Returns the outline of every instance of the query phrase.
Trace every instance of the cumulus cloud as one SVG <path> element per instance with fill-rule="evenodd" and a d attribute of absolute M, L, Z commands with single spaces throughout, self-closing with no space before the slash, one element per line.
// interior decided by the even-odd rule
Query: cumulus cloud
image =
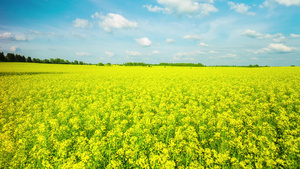
<path fill-rule="evenodd" d="M 171 10 L 168 8 L 164 8 L 156 6 L 152 7 L 152 5 L 144 5 L 143 7 L 148 9 L 148 11 L 153 12 L 158 12 L 167 13 L 171 13 Z"/>
<path fill-rule="evenodd" d="M 248 11 L 251 7 L 247 5 L 246 5 L 243 3 L 235 3 L 228 1 L 228 5 L 229 5 L 231 10 L 234 10 L 239 13 L 249 15 L 254 15 L 256 14 L 252 12 L 248 12 Z"/>
<path fill-rule="evenodd" d="M 264 35 L 253 30 L 247 29 L 249 30 L 247 30 L 242 34 L 248 37 L 253 38 L 262 39 L 263 36 Z"/>
<path fill-rule="evenodd" d="M 89 56 L 90 54 L 86 52 L 76 52 L 76 55 L 79 56 Z"/>
<path fill-rule="evenodd" d="M 155 50 L 150 53 L 152 54 L 160 54 L 162 52 Z"/>
<path fill-rule="evenodd" d="M 32 40 L 33 38 L 29 36 L 27 36 L 24 34 L 16 34 L 18 35 L 13 34 L 10 32 L 6 32 L 1 34 L 0 32 L 0 39 L 14 41 L 23 41 Z"/>
<path fill-rule="evenodd" d="M 300 35 L 298 34 L 292 34 L 294 33 L 290 34 L 290 37 L 293 38 L 300 38 Z"/>
<path fill-rule="evenodd" d="M 207 44 L 206 44 L 202 42 L 197 45 L 207 47 L 212 46 Z"/>
<path fill-rule="evenodd" d="M 175 40 L 171 38 L 167 38 L 166 41 L 168 43 L 174 43 L 175 41 Z"/>
<path fill-rule="evenodd" d="M 91 18 L 93 19 L 100 18 L 103 16 L 102 13 L 95 12 L 92 16 L 91 14 Z"/>
<path fill-rule="evenodd" d="M 152 7 L 152 5 L 146 5 L 142 6 L 145 7 L 151 12 L 161 12 L 171 14 L 169 13 L 186 14 L 193 14 L 208 15 L 212 12 L 216 12 L 219 10 L 216 8 L 210 3 L 214 3 L 214 1 L 212 0 L 200 0 L 200 2 L 205 2 L 203 3 L 198 3 L 197 1 L 193 0 L 157 0 L 157 3 L 163 6 L 163 7 L 156 6 Z"/>
<path fill-rule="evenodd" d="M 198 8 L 200 12 L 200 16 L 206 16 L 210 14 L 212 12 L 218 12 L 218 9 L 213 6 L 212 4 L 205 3 L 203 4 L 199 4 L 199 7 Z"/>
<path fill-rule="evenodd" d="M 99 24 L 106 32 L 110 32 L 114 29 L 130 29 L 137 28 L 138 24 L 137 22 L 131 21 L 130 21 L 121 15 L 112 13 L 107 14 L 106 16 L 98 13 L 96 12 L 95 14 L 90 17 L 94 18 L 100 18 L 101 20 L 99 23 Z"/>
<path fill-rule="evenodd" d="M 267 7 L 273 7 L 277 4 L 289 7 L 290 6 L 300 6 L 300 0 L 265 0 L 267 1 L 263 1 L 265 2 L 259 6 L 260 8 Z"/>
<path fill-rule="evenodd" d="M 285 45 L 278 43 L 280 44 L 271 43 L 273 44 L 269 44 L 269 46 L 265 48 L 263 48 L 254 52 L 255 54 L 264 53 L 289 53 L 294 51 L 298 49 L 297 48 L 285 46 Z"/>
<path fill-rule="evenodd" d="M 106 51 L 105 53 L 108 57 L 112 57 L 115 56 L 115 53 Z"/>
<path fill-rule="evenodd" d="M 11 52 L 16 52 L 20 50 L 18 47 L 19 46 L 11 46 L 10 49 Z"/>
<path fill-rule="evenodd" d="M 201 37 L 197 35 L 186 35 L 182 37 L 185 39 L 192 40 L 194 41 L 198 41 L 201 40 Z"/>
<path fill-rule="evenodd" d="M 73 26 L 77 28 L 91 28 L 92 26 L 92 22 L 91 24 L 88 20 L 76 18 L 75 22 L 74 20 L 73 22 Z"/>
<path fill-rule="evenodd" d="M 150 38 L 144 37 L 143 38 L 135 39 L 136 41 L 137 42 L 141 45 L 147 47 L 151 46 L 152 44 L 151 40 L 148 39 Z"/>
<path fill-rule="evenodd" d="M 130 51 L 126 50 L 126 56 L 139 56 L 144 55 L 142 53 L 135 51 Z"/>
<path fill-rule="evenodd" d="M 219 53 L 219 52 L 212 50 L 208 52 L 214 54 Z"/>
<path fill-rule="evenodd" d="M 251 38 L 260 39 L 271 39 L 275 42 L 282 42 L 287 40 L 287 38 L 281 33 L 277 33 L 272 35 L 270 34 L 262 34 L 257 32 L 253 30 L 247 29 L 249 30 L 246 30 L 243 34 L 243 35 Z"/>
<path fill-rule="evenodd" d="M 300 0 L 275 0 L 278 4 L 288 6 L 300 6 Z"/>

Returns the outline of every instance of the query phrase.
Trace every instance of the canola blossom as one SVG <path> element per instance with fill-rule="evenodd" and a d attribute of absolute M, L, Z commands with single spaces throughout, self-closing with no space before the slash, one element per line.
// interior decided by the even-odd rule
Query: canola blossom
<path fill-rule="evenodd" d="M 60 65 L 25 63 L 0 63 L 0 168 L 300 168 L 300 67 L 270 67 L 252 68 L 230 67 L 163 67 L 159 66 L 145 67 L 107 66 L 100 67 L 92 65 Z"/>

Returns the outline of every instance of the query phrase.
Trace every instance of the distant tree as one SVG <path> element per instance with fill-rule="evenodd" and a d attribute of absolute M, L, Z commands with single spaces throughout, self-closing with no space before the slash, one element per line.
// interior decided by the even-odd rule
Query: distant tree
<path fill-rule="evenodd" d="M 78 61 L 80 62 L 77 64 L 82 65 L 85 63 L 83 61 Z"/>
<path fill-rule="evenodd" d="M 58 63 L 59 64 L 65 64 L 65 63 L 64 59 L 60 59 Z"/>
<path fill-rule="evenodd" d="M 22 62 L 22 56 L 18 54 L 16 54 L 15 57 L 15 62 Z"/>
<path fill-rule="evenodd" d="M 97 64 L 97 66 L 104 66 L 104 64 L 100 62 L 100 63 Z"/>
<path fill-rule="evenodd" d="M 192 63 L 161 63 L 158 65 L 165 66 L 182 66 L 197 67 L 203 67 L 206 66 L 201 63 L 196 64 Z"/>
<path fill-rule="evenodd" d="M 21 62 L 26 62 L 26 59 L 24 55 L 21 57 Z"/>
<path fill-rule="evenodd" d="M 16 60 L 15 55 L 12 53 L 7 53 L 6 58 L 7 61 L 10 62 L 15 62 Z"/>
<path fill-rule="evenodd" d="M 28 62 L 32 62 L 32 60 L 30 56 L 28 56 L 26 61 Z"/>
<path fill-rule="evenodd" d="M 0 62 L 5 62 L 6 60 L 5 56 L 3 52 L 1 52 L 0 55 Z"/>
<path fill-rule="evenodd" d="M 60 58 L 56 58 L 54 61 L 55 64 L 59 64 L 61 60 Z"/>
<path fill-rule="evenodd" d="M 46 59 L 45 59 L 41 62 L 44 63 L 50 63 L 50 60 Z"/>
<path fill-rule="evenodd" d="M 111 66 L 111 63 L 107 63 L 107 66 Z"/>
<path fill-rule="evenodd" d="M 291 67 L 295 67 L 295 65 L 291 65 Z"/>
<path fill-rule="evenodd" d="M 52 58 L 50 58 L 50 63 L 54 64 L 55 62 L 56 61 Z"/>
<path fill-rule="evenodd" d="M 78 64 L 78 61 L 76 60 L 72 63 L 74 64 Z"/>

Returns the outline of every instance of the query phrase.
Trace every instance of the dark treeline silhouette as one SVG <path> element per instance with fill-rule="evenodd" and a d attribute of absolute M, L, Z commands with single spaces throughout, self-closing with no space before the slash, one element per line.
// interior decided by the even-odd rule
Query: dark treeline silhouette
<path fill-rule="evenodd" d="M 149 64 L 141 62 L 129 62 L 122 64 L 125 66 L 179 66 L 194 67 L 203 67 L 206 66 L 200 63 L 197 64 L 193 63 L 165 63 L 153 64 Z"/>
<path fill-rule="evenodd" d="M 161 63 L 158 65 L 163 66 L 179 66 L 194 67 L 203 67 L 206 66 L 201 63 L 196 63 L 198 64 L 192 63 Z"/>
<path fill-rule="evenodd" d="M 56 64 L 72 64 L 87 65 L 87 63 L 82 62 L 84 61 L 79 61 L 75 60 L 71 62 L 70 61 L 58 58 L 54 59 L 52 57 L 49 61 L 49 59 L 43 59 L 43 60 L 38 58 L 34 58 L 32 59 L 29 55 L 27 58 L 18 54 L 11 53 L 7 53 L 6 56 L 5 56 L 3 52 L 0 52 L 0 62 L 26 62 L 39 63 Z"/>
<path fill-rule="evenodd" d="M 78 60 L 71 61 L 58 58 L 54 59 L 53 58 L 47 59 L 31 58 L 29 55 L 27 58 L 18 54 L 11 53 L 7 53 L 5 56 L 3 52 L 0 52 L 0 62 L 27 62 L 38 63 L 57 64 L 69 64 L 82 65 L 86 65 L 88 64 L 81 61 L 76 61 Z M 207 66 L 200 63 L 165 63 L 153 64 L 149 64 L 141 62 L 128 62 L 126 63 L 120 64 L 116 64 L 114 65 L 127 66 L 149 66 L 147 67 L 156 66 L 176 66 L 195 67 L 203 67 Z M 212 66 L 213 67 L 257 67 L 262 67 L 256 64 L 254 65 L 251 64 L 247 66 L 224 65 L 220 65 Z M 105 64 L 101 63 L 95 64 L 98 66 L 110 66 L 113 64 L 109 63 Z M 267 65 L 263 67 L 269 67 Z M 93 65 L 89 63 L 88 65 L 89 65 Z M 293 66 L 295 65 L 290 65 Z"/>
<path fill-rule="evenodd" d="M 145 66 L 150 65 L 142 62 L 128 62 L 123 64 L 125 66 Z"/>

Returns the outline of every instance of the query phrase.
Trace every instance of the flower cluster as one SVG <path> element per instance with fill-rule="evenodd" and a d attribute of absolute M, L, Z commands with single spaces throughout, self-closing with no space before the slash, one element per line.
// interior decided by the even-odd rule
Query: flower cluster
<path fill-rule="evenodd" d="M 299 67 L 236 68 L 206 67 L 202 68 L 178 67 L 132 67 L 114 66 L 106 67 L 67 65 L 46 65 L 23 63 L 0 63 L 0 72 L 23 72 L 21 73 L 0 73 L 0 168 L 300 168 L 300 71 Z"/>

